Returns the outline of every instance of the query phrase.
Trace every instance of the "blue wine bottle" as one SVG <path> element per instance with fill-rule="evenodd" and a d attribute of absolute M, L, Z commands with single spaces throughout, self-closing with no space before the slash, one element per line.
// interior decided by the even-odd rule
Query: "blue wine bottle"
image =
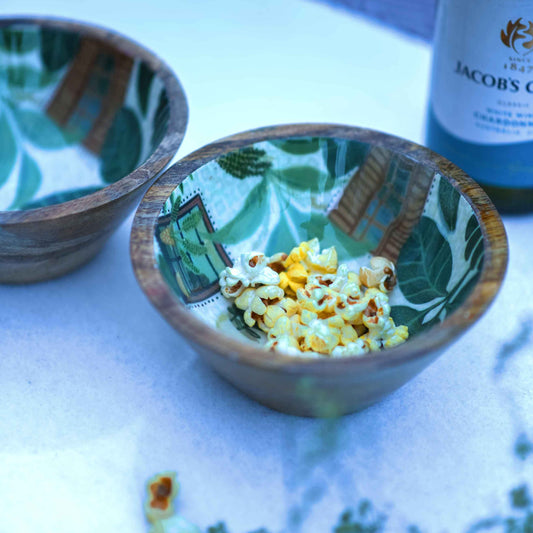
<path fill-rule="evenodd" d="M 441 0 L 437 16 L 430 97 L 427 121 L 426 145 L 446 157 L 469 173 L 486 191 L 500 212 L 522 212 L 533 211 L 533 0 Z"/>

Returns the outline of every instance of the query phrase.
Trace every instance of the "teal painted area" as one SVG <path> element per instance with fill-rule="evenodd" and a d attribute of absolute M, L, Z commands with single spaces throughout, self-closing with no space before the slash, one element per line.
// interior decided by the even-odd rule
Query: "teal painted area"
<path fill-rule="evenodd" d="M 436 118 L 431 108 L 428 112 L 428 122 L 426 136 L 426 143 L 428 147 L 447 158 L 465 171 L 480 183 L 494 186 L 516 188 L 533 188 L 533 162 L 531 155 L 533 148 L 533 141 L 513 144 L 499 144 L 483 145 L 464 141 L 449 133 L 442 127 Z"/>
<path fill-rule="evenodd" d="M 452 313 L 468 298 L 480 276 L 484 254 L 482 233 L 475 216 L 465 202 L 461 204 L 459 194 L 448 181 L 441 177 L 437 186 L 438 212 L 423 216 L 402 249 L 397 264 L 397 270 L 399 286 L 409 305 L 393 305 L 391 315 L 396 323 L 407 325 L 411 335 L 427 329 L 441 321 Z M 469 209 L 468 220 L 465 228 L 460 228 L 458 222 L 462 209 Z M 454 270 L 459 272 L 452 284 L 451 281 Z M 442 224 L 440 230 L 437 221 Z"/>
<path fill-rule="evenodd" d="M 129 80 L 117 79 L 126 71 L 120 56 L 108 47 L 103 47 L 91 61 L 81 55 L 86 49 L 83 36 L 66 31 L 24 23 L 0 28 L 0 192 L 0 211 L 35 208 L 71 200 L 91 193 L 126 176 L 146 160 L 159 144 L 167 129 L 169 118 L 169 102 L 162 82 L 146 64 L 138 61 L 133 64 Z M 108 116 L 108 98 L 118 85 L 126 86 L 122 104 L 114 116 Z M 95 131 L 103 124 L 110 124 L 102 130 Z"/>
<path fill-rule="evenodd" d="M 336 246 L 340 261 L 345 261 L 367 254 L 373 246 L 369 240 L 355 240 L 333 224 L 327 215 L 327 209 L 336 195 L 340 195 L 353 174 L 367 154 L 368 146 L 339 139 L 293 138 L 256 144 L 227 154 L 199 169 L 186 179 L 163 206 L 161 222 L 156 235 L 157 246 L 165 251 L 159 259 L 166 260 L 165 271 L 171 270 L 181 286 L 176 295 L 186 300 L 192 294 L 213 286 L 225 264 L 216 246 L 220 246 L 233 256 L 249 249 L 257 249 L 269 255 L 282 251 L 288 252 L 300 242 L 318 237 L 323 247 Z M 198 190 L 205 209 L 217 213 L 209 216 L 213 228 L 195 227 L 202 249 L 190 245 L 191 233 L 182 230 L 188 219 L 179 213 L 188 192 L 197 198 Z M 172 246 L 162 241 L 161 234 L 162 230 L 173 234 L 175 242 Z M 221 200 L 225 201 L 230 190 L 232 201 L 220 212 Z M 217 274 L 216 279 L 211 278 L 214 266 Z M 228 187 L 222 190 L 222 182 Z"/>
<path fill-rule="evenodd" d="M 46 196 L 38 200 L 22 203 L 21 202 L 20 209 L 34 209 L 57 204 L 77 199 L 101 190 L 102 186 L 87 187 L 89 188 L 76 189 L 69 191 L 63 191 Z"/>
<path fill-rule="evenodd" d="M 256 250 L 269 255 L 279 252 L 287 253 L 301 242 L 317 237 L 323 248 L 335 246 L 341 263 L 369 254 L 385 237 L 387 228 L 397 220 L 405 206 L 403 199 L 407 194 L 415 164 L 408 158 L 391 153 L 384 184 L 378 185 L 364 213 L 358 213 L 357 238 L 342 231 L 328 215 L 352 183 L 369 153 L 368 145 L 340 139 L 295 138 L 259 143 L 228 154 L 203 166 L 188 177 L 171 195 L 161 211 L 161 222 L 156 235 L 157 245 L 165 252 L 158 258 L 165 277 L 182 301 L 206 301 L 218 293 L 217 274 L 227 265 L 221 251 L 234 258 L 244 251 Z M 443 320 L 463 303 L 478 281 L 483 260 L 483 243 L 480 229 L 470 207 L 446 179 L 436 177 L 426 202 L 426 210 L 401 249 L 397 264 L 399 300 L 392 308 L 392 315 L 397 324 L 406 324 L 412 336 Z M 172 232 L 174 245 L 165 244 L 161 238 L 161 231 Z M 214 307 L 212 313 L 228 314 L 227 307 Z M 187 205 L 194 202 L 201 207 L 188 211 Z"/>

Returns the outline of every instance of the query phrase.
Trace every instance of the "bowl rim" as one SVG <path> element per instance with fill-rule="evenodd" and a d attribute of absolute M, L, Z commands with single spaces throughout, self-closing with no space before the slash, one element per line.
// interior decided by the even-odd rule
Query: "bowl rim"
<path fill-rule="evenodd" d="M 150 156 L 130 173 L 97 191 L 79 198 L 60 203 L 27 210 L 0 211 L 0 225 L 7 225 L 54 220 L 99 208 L 133 192 L 152 180 L 166 167 L 178 150 L 183 140 L 187 128 L 189 111 L 186 96 L 179 79 L 169 66 L 152 51 L 126 36 L 116 31 L 96 24 L 52 16 L 16 15 L 18 16 L 0 16 L 0 28 L 17 24 L 31 24 L 43 27 L 78 33 L 95 38 L 135 59 L 140 59 L 148 65 L 162 81 L 167 93 L 170 113 L 165 133 L 155 150 L 151 151 Z"/>
<path fill-rule="evenodd" d="M 183 158 L 167 170 L 147 191 L 138 208 L 134 218 L 130 241 L 130 255 L 136 277 L 143 291 L 154 306 L 173 327 L 196 347 L 211 351 L 229 360 L 274 371 L 299 372 L 303 370 L 310 375 L 342 377 L 348 366 L 363 370 L 391 367 L 421 357 L 444 347 L 454 341 L 484 313 L 495 298 L 505 275 L 508 258 L 508 246 L 506 234 L 501 218 L 489 198 L 477 183 L 458 167 L 443 157 L 427 148 L 407 140 L 374 130 L 337 124 L 302 123 L 263 127 L 232 135 L 210 143 Z M 474 289 L 465 302 L 442 322 L 434 326 L 424 334 L 413 337 L 403 344 L 361 356 L 324 359 L 291 356 L 268 351 L 240 341 L 207 325 L 193 314 L 173 293 L 156 266 L 154 250 L 154 232 L 162 205 L 173 190 L 189 175 L 203 165 L 228 152 L 258 142 L 274 139 L 308 136 L 339 138 L 371 143 L 405 155 L 426 165 L 446 178 L 471 206 L 482 231 L 485 255 L 480 277 Z"/>

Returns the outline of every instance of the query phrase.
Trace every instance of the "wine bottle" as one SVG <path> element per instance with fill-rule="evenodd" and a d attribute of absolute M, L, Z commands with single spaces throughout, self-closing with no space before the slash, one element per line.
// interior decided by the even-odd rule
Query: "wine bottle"
<path fill-rule="evenodd" d="M 427 146 L 449 159 L 471 175 L 485 190 L 501 213 L 533 211 L 533 0 L 440 0 L 437 16 L 426 138 Z"/>

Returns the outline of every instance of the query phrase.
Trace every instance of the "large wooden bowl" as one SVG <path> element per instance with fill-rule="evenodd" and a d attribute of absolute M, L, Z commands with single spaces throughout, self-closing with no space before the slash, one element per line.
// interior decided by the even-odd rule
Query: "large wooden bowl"
<path fill-rule="evenodd" d="M 507 240 L 500 217 L 483 191 L 464 172 L 442 157 L 416 144 L 374 131 L 345 126 L 304 124 L 272 127 L 247 132 L 217 141 L 191 154 L 169 169 L 148 191 L 136 212 L 131 239 L 131 254 L 136 275 L 143 290 L 167 321 L 228 381 L 255 400 L 280 411 L 307 416 L 340 414 L 362 409 L 404 384 L 429 364 L 479 318 L 493 300 L 501 284 L 507 264 Z M 336 245 L 342 263 L 370 253 L 386 256 L 397 264 L 398 284 L 391 296 L 392 315 L 396 323 L 408 325 L 411 338 L 402 345 L 365 355 L 342 358 L 303 358 L 264 351 L 258 331 L 246 327 L 238 311 L 219 294 L 218 273 L 243 251 L 288 252 L 294 244 L 318 236 L 324 246 Z M 182 340 L 176 338 L 176 355 Z"/>
<path fill-rule="evenodd" d="M 75 22 L 35 17 L 0 19 L 0 283 L 34 282 L 61 275 L 85 263 L 97 253 L 113 231 L 135 207 L 150 184 L 171 159 L 180 145 L 186 128 L 188 112 L 185 96 L 178 80 L 165 64 L 152 53 L 127 38 L 105 29 Z"/>

